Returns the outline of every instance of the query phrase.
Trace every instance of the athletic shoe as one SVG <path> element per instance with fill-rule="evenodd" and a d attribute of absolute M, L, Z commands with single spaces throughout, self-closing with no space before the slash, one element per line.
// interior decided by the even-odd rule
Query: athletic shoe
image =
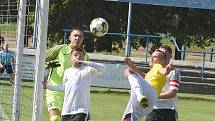
<path fill-rule="evenodd" d="M 141 96 L 143 97 L 139 98 L 139 100 L 138 100 L 140 104 L 143 108 L 145 108 L 149 106 L 148 98 L 145 96 Z"/>

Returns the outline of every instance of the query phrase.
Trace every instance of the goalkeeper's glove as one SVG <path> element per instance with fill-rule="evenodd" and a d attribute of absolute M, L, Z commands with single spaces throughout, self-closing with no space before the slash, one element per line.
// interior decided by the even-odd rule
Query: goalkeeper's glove
<path fill-rule="evenodd" d="M 45 67 L 46 69 L 51 68 L 55 68 L 61 66 L 61 64 L 59 62 L 61 61 L 57 60 L 51 60 L 53 61 L 45 62 Z"/>

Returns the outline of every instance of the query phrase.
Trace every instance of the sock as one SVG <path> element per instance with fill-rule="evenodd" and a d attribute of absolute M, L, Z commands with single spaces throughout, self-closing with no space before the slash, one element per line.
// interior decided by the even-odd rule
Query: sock
<path fill-rule="evenodd" d="M 58 115 L 54 115 L 50 117 L 50 121 L 61 121 L 61 117 Z"/>

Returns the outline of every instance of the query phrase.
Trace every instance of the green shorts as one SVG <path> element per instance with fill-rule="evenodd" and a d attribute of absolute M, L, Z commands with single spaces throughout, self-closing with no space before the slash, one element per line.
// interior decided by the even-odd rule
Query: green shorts
<path fill-rule="evenodd" d="M 53 109 L 59 109 L 61 112 L 63 103 L 64 97 L 64 93 L 62 92 L 54 91 L 46 90 L 46 99 L 48 110 L 49 111 Z"/>

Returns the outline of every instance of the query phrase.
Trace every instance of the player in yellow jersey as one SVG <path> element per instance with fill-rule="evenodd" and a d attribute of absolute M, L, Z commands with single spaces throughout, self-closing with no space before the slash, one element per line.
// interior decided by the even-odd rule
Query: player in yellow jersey
<path fill-rule="evenodd" d="M 174 68 L 167 76 L 167 81 L 162 90 L 162 91 L 158 97 L 158 101 L 155 105 L 152 112 L 151 112 L 146 116 L 145 121 L 178 121 L 177 104 L 178 99 L 177 94 L 179 90 L 180 83 L 180 79 L 181 79 L 179 70 L 176 68 Z M 162 45 L 159 47 L 159 51 L 160 50 L 167 54 L 167 59 L 166 64 L 169 64 L 170 60 L 172 57 L 172 50 L 170 46 L 166 45 Z"/>
<path fill-rule="evenodd" d="M 129 81 L 131 88 L 130 100 L 129 101 L 126 109 L 123 116 L 123 121 L 138 121 L 144 116 L 151 112 L 155 103 L 156 103 L 158 99 L 158 95 L 159 95 L 163 87 L 166 82 L 166 76 L 173 68 L 174 67 L 170 64 L 164 67 L 167 57 L 165 53 L 159 50 L 155 50 L 151 56 L 150 60 L 150 64 L 152 67 L 148 73 L 146 74 L 136 67 L 129 58 L 125 58 L 125 63 L 131 68 L 125 70 L 124 74 L 126 78 Z"/>
<path fill-rule="evenodd" d="M 47 50 L 46 59 L 46 68 L 49 68 L 49 73 L 48 84 L 53 85 L 61 85 L 63 80 L 64 70 L 70 67 L 71 67 L 71 63 L 70 59 L 71 55 L 71 50 L 74 48 L 80 47 L 82 44 L 84 40 L 84 37 L 83 32 L 80 28 L 76 27 L 71 30 L 71 32 L 69 38 L 70 43 L 68 44 L 64 44 L 56 46 Z M 50 120 L 51 121 L 61 121 L 61 112 L 63 101 L 64 93 L 55 91 L 46 90 L 46 101 L 47 103 Z M 88 56 L 85 56 L 85 60 L 87 60 Z"/>

